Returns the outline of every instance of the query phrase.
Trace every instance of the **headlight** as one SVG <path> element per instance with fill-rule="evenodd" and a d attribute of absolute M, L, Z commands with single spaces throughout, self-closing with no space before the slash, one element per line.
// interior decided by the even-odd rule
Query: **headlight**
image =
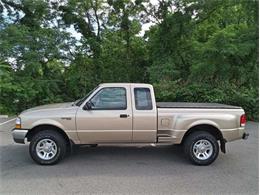
<path fill-rule="evenodd" d="M 16 120 L 15 128 L 20 129 L 21 127 L 21 118 L 19 117 L 17 117 Z"/>

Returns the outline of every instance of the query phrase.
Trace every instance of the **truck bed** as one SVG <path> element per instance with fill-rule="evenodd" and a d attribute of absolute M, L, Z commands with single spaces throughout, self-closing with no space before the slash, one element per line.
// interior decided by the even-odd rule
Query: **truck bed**
<path fill-rule="evenodd" d="M 184 108 L 189 109 L 193 108 L 198 109 L 241 109 L 241 107 L 228 105 L 216 103 L 196 103 L 178 102 L 157 102 L 156 104 L 157 108 Z"/>

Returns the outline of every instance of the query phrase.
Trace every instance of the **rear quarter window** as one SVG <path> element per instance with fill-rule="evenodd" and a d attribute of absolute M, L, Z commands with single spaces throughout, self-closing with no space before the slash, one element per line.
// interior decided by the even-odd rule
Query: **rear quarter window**
<path fill-rule="evenodd" d="M 152 110 L 153 108 L 151 97 L 151 93 L 149 88 L 134 88 L 135 104 L 136 110 Z"/>

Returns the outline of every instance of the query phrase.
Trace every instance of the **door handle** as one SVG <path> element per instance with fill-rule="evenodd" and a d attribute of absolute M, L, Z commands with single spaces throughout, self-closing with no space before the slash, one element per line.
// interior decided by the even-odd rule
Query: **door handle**
<path fill-rule="evenodd" d="M 120 118 L 127 118 L 131 115 L 126 114 L 120 114 Z"/>

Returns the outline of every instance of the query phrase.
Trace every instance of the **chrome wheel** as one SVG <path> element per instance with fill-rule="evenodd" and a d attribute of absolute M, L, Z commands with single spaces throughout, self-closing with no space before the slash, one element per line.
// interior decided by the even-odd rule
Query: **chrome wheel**
<path fill-rule="evenodd" d="M 211 142 L 205 139 L 201 139 L 203 140 L 198 140 L 193 146 L 193 154 L 195 155 L 197 159 L 202 160 L 206 160 L 210 158 L 213 153 L 213 146 Z"/>
<path fill-rule="evenodd" d="M 36 146 L 36 150 L 37 156 L 43 160 L 49 160 L 53 158 L 54 158 L 57 153 L 57 146 L 55 142 L 53 140 L 49 139 L 43 139 L 39 141 Z"/>

